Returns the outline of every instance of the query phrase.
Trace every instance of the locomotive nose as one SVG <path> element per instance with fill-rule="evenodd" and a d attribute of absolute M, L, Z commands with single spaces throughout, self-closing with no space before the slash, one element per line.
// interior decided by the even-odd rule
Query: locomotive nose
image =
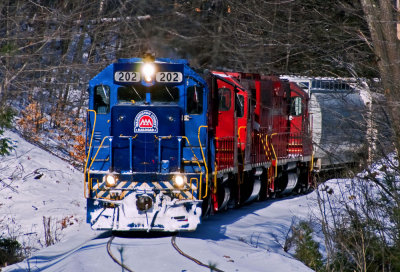
<path fill-rule="evenodd" d="M 117 105 L 112 108 L 111 121 L 111 128 L 113 156 L 112 161 L 114 170 L 118 172 L 162 172 L 177 171 L 179 162 L 179 152 L 180 146 L 176 136 L 182 136 L 182 115 L 181 110 L 178 106 L 130 105 Z"/>

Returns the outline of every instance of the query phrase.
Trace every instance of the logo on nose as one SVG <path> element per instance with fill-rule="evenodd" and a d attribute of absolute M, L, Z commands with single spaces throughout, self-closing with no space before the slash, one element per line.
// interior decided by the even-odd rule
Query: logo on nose
<path fill-rule="evenodd" d="M 149 116 L 146 115 L 146 116 L 141 117 L 139 121 L 139 127 L 142 128 L 149 128 L 153 127 L 153 119 Z"/>
<path fill-rule="evenodd" d="M 147 110 L 144 110 L 139 112 L 136 116 L 134 120 L 134 133 L 158 133 L 158 120 L 156 115 L 151 111 Z"/>

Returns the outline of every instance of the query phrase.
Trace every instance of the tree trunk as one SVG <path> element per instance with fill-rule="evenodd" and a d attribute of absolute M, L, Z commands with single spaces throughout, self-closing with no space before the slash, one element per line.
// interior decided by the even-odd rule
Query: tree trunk
<path fill-rule="evenodd" d="M 394 144 L 397 152 L 397 156 L 400 162 L 400 119 L 399 115 L 400 109 L 400 105 L 399 101 L 400 95 L 400 62 L 399 41 L 397 38 L 396 19 L 397 17 L 391 1 L 389 0 L 361 0 L 362 5 L 367 23 L 370 31 L 374 52 L 376 56 L 379 70 L 383 86 L 385 89 L 385 95 L 388 102 L 388 111 L 391 118 L 392 126 L 394 134 Z"/>

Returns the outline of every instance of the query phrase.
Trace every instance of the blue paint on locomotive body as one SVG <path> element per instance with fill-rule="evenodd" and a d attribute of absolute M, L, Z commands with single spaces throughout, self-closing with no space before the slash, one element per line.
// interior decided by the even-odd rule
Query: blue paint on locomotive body
<path fill-rule="evenodd" d="M 162 160 L 168 160 L 171 172 L 178 172 L 178 155 L 180 146 L 177 137 L 182 136 L 181 108 L 177 106 L 169 106 L 165 105 L 157 106 L 141 106 L 117 105 L 112 108 L 111 121 L 111 136 L 114 136 L 113 145 L 114 164 L 113 170 L 119 172 L 125 172 L 129 171 L 140 172 L 159 172 Z M 153 122 L 153 126 L 146 128 L 141 128 L 147 133 L 141 133 L 139 125 L 140 120 L 147 117 Z M 132 170 L 129 161 L 129 138 L 118 137 L 119 135 L 136 137 L 132 141 Z M 172 137 L 169 139 L 160 139 L 159 136 Z M 160 148 L 160 155 L 158 153 Z"/>
<path fill-rule="evenodd" d="M 109 65 L 89 82 L 89 110 L 88 114 L 86 151 L 88 155 L 87 172 L 85 176 L 88 193 L 87 219 L 95 229 L 134 230 L 151 229 L 174 231 L 179 230 L 195 230 L 201 214 L 200 183 L 204 179 L 206 170 L 200 148 L 204 150 L 204 158 L 208 157 L 208 138 L 207 129 L 200 127 L 207 125 L 207 99 L 209 91 L 206 82 L 194 71 L 189 66 L 187 60 L 156 59 L 153 63 L 155 70 L 152 79 L 147 81 L 141 70 L 145 64 L 144 60 L 137 58 L 120 60 L 116 63 Z M 150 199 L 152 207 L 143 213 L 137 201 L 142 201 Z M 185 175 L 185 184 L 178 188 L 174 182 L 177 175 Z M 117 183 L 110 187 L 106 181 L 108 174 L 117 177 Z M 152 223 L 143 219 L 149 215 L 155 216 Z M 178 205 L 179 201 L 184 201 L 185 208 L 181 209 Z M 192 223 L 181 219 L 195 217 Z M 172 226 L 165 226 L 172 215 Z M 128 212 L 127 207 L 140 211 Z M 188 213 L 179 215 L 184 209 Z M 195 107 L 188 103 L 197 102 Z M 89 141 L 93 138 L 91 146 Z M 161 209 L 165 214 L 164 218 Z"/>

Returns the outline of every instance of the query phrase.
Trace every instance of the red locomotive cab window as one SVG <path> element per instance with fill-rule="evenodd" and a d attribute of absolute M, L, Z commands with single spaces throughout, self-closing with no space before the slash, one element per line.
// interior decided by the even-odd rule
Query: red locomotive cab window
<path fill-rule="evenodd" d="M 231 90 L 230 90 L 226 88 L 220 88 L 219 90 L 218 88 L 219 104 L 219 111 L 229 111 L 231 107 Z"/>
<path fill-rule="evenodd" d="M 302 115 L 303 111 L 302 105 L 302 101 L 301 97 L 294 97 L 291 99 L 291 103 L 290 114 L 293 116 L 298 116 Z"/>
<path fill-rule="evenodd" d="M 256 95 L 256 89 L 252 88 L 254 89 L 251 89 L 251 104 L 252 108 L 254 108 L 255 109 L 257 104 Z"/>
<path fill-rule="evenodd" d="M 236 116 L 239 118 L 244 116 L 244 96 L 242 95 L 237 94 L 236 97 L 235 101 L 236 105 Z"/>

